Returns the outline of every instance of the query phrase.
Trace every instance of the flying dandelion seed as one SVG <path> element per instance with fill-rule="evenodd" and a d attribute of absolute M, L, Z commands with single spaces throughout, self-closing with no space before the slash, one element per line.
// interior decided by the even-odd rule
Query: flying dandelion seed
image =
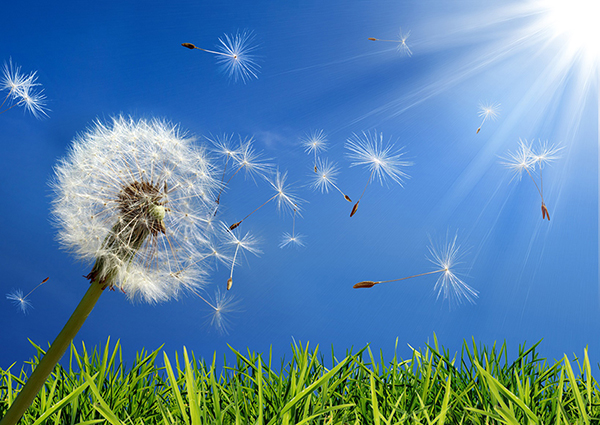
<path fill-rule="evenodd" d="M 221 334 L 227 334 L 230 327 L 230 321 L 229 316 L 240 312 L 238 300 L 235 299 L 231 292 L 222 292 L 218 289 L 217 289 L 214 296 L 214 300 L 210 300 L 204 297 L 197 292 L 193 292 L 196 295 L 206 303 L 212 310 L 207 316 L 207 325 L 212 328 L 216 329 Z"/>
<path fill-rule="evenodd" d="M 313 132 L 305 138 L 301 140 L 301 143 L 307 153 L 309 154 L 314 153 L 314 172 L 317 173 L 317 153 L 327 150 L 327 146 L 326 144 L 327 140 L 326 136 L 322 130 L 318 130 Z"/>
<path fill-rule="evenodd" d="M 12 300 L 16 307 L 17 307 L 23 312 L 21 313 L 27 314 L 27 310 L 33 307 L 31 303 L 27 298 L 38 288 L 49 280 L 49 277 L 46 277 L 28 293 L 24 296 L 22 290 L 16 290 L 6 295 L 7 299 Z"/>
<path fill-rule="evenodd" d="M 481 128 L 488 118 L 491 120 L 495 120 L 498 116 L 500 108 L 500 103 L 494 103 L 488 104 L 480 103 L 479 108 L 479 114 L 478 112 L 479 117 L 484 117 L 479 127 L 476 132 L 477 135 L 480 132 Z"/>
<path fill-rule="evenodd" d="M 412 56 L 412 52 L 407 44 L 407 40 L 410 35 L 410 31 L 403 33 L 401 28 L 399 31 L 399 35 L 397 40 L 387 40 L 370 37 L 369 36 L 368 40 L 373 41 L 379 41 L 396 43 L 398 44 L 397 49 L 400 52 L 408 56 Z"/>
<path fill-rule="evenodd" d="M 272 173 L 273 165 L 267 162 L 269 159 L 262 159 L 262 154 L 255 152 L 253 145 L 254 140 L 252 137 L 243 139 L 240 138 L 238 148 L 232 151 L 230 147 L 218 146 L 221 154 L 225 153 L 224 149 L 228 149 L 229 154 L 225 161 L 230 157 L 236 169 L 234 173 L 225 182 L 226 169 L 224 169 L 222 179 L 222 185 L 216 200 L 216 205 L 213 216 L 217 213 L 222 192 L 231 181 L 239 172 L 243 170 L 246 177 L 250 176 L 256 183 L 256 177 L 261 177 L 266 179 L 268 175 Z"/>
<path fill-rule="evenodd" d="M 460 247 L 457 243 L 457 235 L 452 239 L 446 238 L 446 242 L 437 249 L 431 241 L 428 248 L 430 255 L 429 260 L 436 266 L 434 271 L 426 272 L 401 278 L 381 281 L 363 281 L 356 284 L 352 287 L 357 289 L 364 288 L 370 288 L 376 285 L 383 283 L 395 282 L 428 275 L 439 274 L 434 289 L 437 293 L 437 299 L 441 295 L 443 299 L 448 299 L 450 303 L 461 303 L 463 299 L 473 304 L 478 296 L 478 292 L 465 283 L 452 269 L 458 264 L 461 257 Z"/>
<path fill-rule="evenodd" d="M 383 137 L 383 133 L 374 132 L 363 132 L 361 136 L 354 134 L 348 139 L 345 147 L 350 151 L 347 155 L 352 162 L 351 166 L 367 165 L 371 172 L 368 180 L 359 199 L 354 206 L 349 217 L 351 217 L 357 212 L 358 206 L 370 182 L 374 179 L 378 179 L 383 186 L 384 179 L 389 178 L 403 187 L 403 180 L 410 177 L 401 169 L 410 166 L 414 163 L 400 159 L 406 153 L 402 152 L 403 148 L 396 152 L 392 152 L 394 144 L 387 144 L 384 147 Z"/>
<path fill-rule="evenodd" d="M 8 93 L 0 105 L 0 114 L 6 112 L 14 107 L 21 106 L 35 117 L 39 118 L 43 115 L 47 116 L 46 98 L 42 90 L 35 89 L 38 85 L 36 72 L 26 75 L 21 73 L 20 67 L 14 67 L 11 60 L 4 64 L 3 75 L 0 79 L 0 90 L 8 90 Z M 2 110 L 3 106 L 6 109 Z"/>
<path fill-rule="evenodd" d="M 317 174 L 312 176 L 311 187 L 315 190 L 321 190 L 321 192 L 329 193 L 329 189 L 332 188 L 336 189 L 348 202 L 352 202 L 351 198 L 344 193 L 335 183 L 336 177 L 339 173 L 339 169 L 336 164 L 331 162 L 327 159 L 322 160 L 317 158 L 318 169 Z"/>
<path fill-rule="evenodd" d="M 27 314 L 29 308 L 33 308 L 31 302 L 27 300 L 27 296 L 23 296 L 23 292 L 20 290 L 15 290 L 7 294 L 6 295 L 7 299 L 13 302 L 13 303 L 23 314 Z"/>
<path fill-rule="evenodd" d="M 279 245 L 280 248 L 283 248 L 287 246 L 294 246 L 301 247 L 305 245 L 303 240 L 305 235 L 295 233 L 295 219 L 297 211 L 294 208 L 293 221 L 292 232 L 290 233 L 284 232 L 281 243 Z"/>
<path fill-rule="evenodd" d="M 267 180 L 275 191 L 274 195 L 246 216 L 241 220 L 229 226 L 230 231 L 241 225 L 243 221 L 272 201 L 277 199 L 277 209 L 280 211 L 288 211 L 292 212 L 296 210 L 299 215 L 300 211 L 299 206 L 303 201 L 295 195 L 285 183 L 287 176 L 287 172 L 281 173 L 278 169 L 275 174 L 274 178 Z"/>
<path fill-rule="evenodd" d="M 227 281 L 227 290 L 231 289 L 233 282 L 233 273 L 235 265 L 238 263 L 238 255 L 239 251 L 252 253 L 257 256 L 262 253 L 256 246 L 258 244 L 258 240 L 254 236 L 247 232 L 243 237 L 239 237 L 234 230 L 230 230 L 225 224 L 221 224 L 224 230 L 223 234 L 226 239 L 226 244 L 236 246 L 231 264 L 230 275 Z"/>
<path fill-rule="evenodd" d="M 190 43 L 182 43 L 182 46 L 191 49 L 196 49 L 213 54 L 217 55 L 217 60 L 225 74 L 236 83 L 239 79 L 244 83 L 253 78 L 258 78 L 258 70 L 260 67 L 256 61 L 256 56 L 252 53 L 257 47 L 253 45 L 254 39 L 254 34 L 248 31 L 244 31 L 231 35 L 226 34 L 219 40 L 218 51 L 209 50 L 198 47 Z"/>
<path fill-rule="evenodd" d="M 519 147 L 515 153 L 508 152 L 508 157 L 501 163 L 511 169 L 514 173 L 513 180 L 516 176 L 520 179 L 525 170 L 533 182 L 541 198 L 541 202 L 542 218 L 550 220 L 550 216 L 544 200 L 543 167 L 555 160 L 560 158 L 559 152 L 564 148 L 557 145 L 549 145 L 547 141 L 543 142 L 539 141 L 539 147 L 535 149 L 525 140 L 519 140 Z M 539 170 L 539 178 L 540 184 L 535 180 L 536 165 Z"/>

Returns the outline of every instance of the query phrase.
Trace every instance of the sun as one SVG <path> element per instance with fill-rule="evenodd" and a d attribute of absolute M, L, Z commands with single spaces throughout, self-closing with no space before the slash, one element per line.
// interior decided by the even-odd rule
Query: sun
<path fill-rule="evenodd" d="M 581 55 L 582 59 L 590 61 L 597 64 L 600 58 L 600 0 L 542 0 L 541 3 L 546 10 L 549 27 L 553 29 L 554 34 L 556 38 L 564 43 L 572 55 Z"/>

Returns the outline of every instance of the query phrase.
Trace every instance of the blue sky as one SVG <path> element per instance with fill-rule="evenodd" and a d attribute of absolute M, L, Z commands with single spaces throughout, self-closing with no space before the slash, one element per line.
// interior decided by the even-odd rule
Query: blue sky
<path fill-rule="evenodd" d="M 50 214 L 52 195 L 49 185 L 56 161 L 65 155 L 72 139 L 95 121 L 121 114 L 141 118 L 165 118 L 198 136 L 229 132 L 256 138 L 255 147 L 287 173 L 299 196 L 307 201 L 295 229 L 306 236 L 305 248 L 279 249 L 281 235 L 291 230 L 291 216 L 278 215 L 273 206 L 265 207 L 243 226 L 261 240 L 261 257 L 250 256 L 236 271 L 233 292 L 239 303 L 226 336 L 205 325 L 210 310 L 193 295 L 159 305 L 133 304 L 117 291 L 104 294 L 75 341 L 90 346 L 119 338 L 129 359 L 141 348 L 153 349 L 164 343 L 168 353 L 186 347 L 203 356 L 228 353 L 227 343 L 238 350 L 268 351 L 270 345 L 278 357 L 288 352 L 292 339 L 341 351 L 370 343 L 390 354 L 398 337 L 400 355 L 409 356 L 408 345 L 421 346 L 436 333 L 440 343 L 455 351 L 466 337 L 484 343 L 506 340 L 514 353 L 521 342 L 533 343 L 543 338 L 542 352 L 553 359 L 589 348 L 591 358 L 600 359 L 600 345 L 595 337 L 600 323 L 598 288 L 598 80 L 585 78 L 591 68 L 576 59 L 565 59 L 565 47 L 550 29 L 534 27 L 543 13 L 524 13 L 520 2 L 431 1 L 315 2 L 85 2 L 14 2 L 3 5 L 5 20 L 0 31 L 0 62 L 11 60 L 25 72 L 36 71 L 48 100 L 48 118 L 37 120 L 17 107 L 0 116 L 0 192 L 4 200 L 0 263 L 2 295 L 18 288 L 26 293 L 48 275 L 51 279 L 29 297 L 34 307 L 24 316 L 3 295 L 0 299 L 0 368 L 29 359 L 35 353 L 27 339 L 43 345 L 55 337 L 86 290 L 89 267 L 59 248 Z M 353 198 L 358 198 L 369 175 L 363 167 L 351 167 L 343 144 L 354 133 L 377 130 L 406 151 L 406 158 L 414 162 L 404 186 L 370 184 L 356 216 L 349 218 L 351 206 L 336 193 L 322 194 L 307 187 L 313 163 L 299 142 L 309 132 L 321 129 L 328 135 L 330 149 L 324 155 L 342 168 L 337 184 Z M 439 240 L 456 231 L 465 255 L 457 270 L 480 295 L 477 303 L 451 307 L 434 293 L 435 277 L 428 276 L 362 290 L 351 289 L 358 281 L 393 279 L 433 270 L 427 258 L 429 239 Z M 544 140 L 563 145 L 562 157 L 544 170 L 545 198 L 552 220 L 542 221 L 539 197 L 531 180 L 514 180 L 499 158 L 517 149 L 519 139 Z M 253 31 L 260 68 L 258 79 L 236 84 L 220 71 L 212 54 L 181 48 L 183 41 L 214 50 L 220 37 L 241 30 Z M 224 196 L 223 220 L 233 223 L 271 195 L 266 183 L 236 178 Z M 393 40 L 400 30 L 411 32 L 407 42 L 414 55 L 397 53 L 394 44 L 368 41 L 368 37 Z M 478 135 L 480 102 L 501 103 L 498 120 L 486 122 Z M 225 285 L 228 269 L 212 270 L 208 294 Z"/>

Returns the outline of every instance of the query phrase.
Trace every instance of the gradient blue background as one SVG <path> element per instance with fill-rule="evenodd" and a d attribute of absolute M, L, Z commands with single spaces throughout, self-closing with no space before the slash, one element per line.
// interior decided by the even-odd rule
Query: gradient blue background
<path fill-rule="evenodd" d="M 520 343 L 542 340 L 541 351 L 550 358 L 579 353 L 589 344 L 591 360 L 600 361 L 598 275 L 597 81 L 584 85 L 577 62 L 561 63 L 560 44 L 542 35 L 526 36 L 536 16 L 516 17 L 511 14 L 516 3 L 468 1 L 278 2 L 160 2 L 156 1 L 50 2 L 27 1 L 3 3 L 0 33 L 0 62 L 11 60 L 26 72 L 37 70 L 49 102 L 49 118 L 38 120 L 16 108 L 0 116 L 0 187 L 2 234 L 0 241 L 0 368 L 29 359 L 35 353 L 28 340 L 44 345 L 55 337 L 87 288 L 88 268 L 59 248 L 50 219 L 50 182 L 55 162 L 66 153 L 71 140 L 94 121 L 119 114 L 170 119 L 197 136 L 227 132 L 256 137 L 256 147 L 288 174 L 306 204 L 295 230 L 308 236 L 304 249 L 279 249 L 282 233 L 291 231 L 291 217 L 278 216 L 273 206 L 267 206 L 243 225 L 261 239 L 262 256 L 253 257 L 236 269 L 234 291 L 241 311 L 231 316 L 231 333 L 222 336 L 205 324 L 210 311 L 196 296 L 157 305 L 131 304 L 119 291 L 104 294 L 75 341 L 91 346 L 120 338 L 127 360 L 143 347 L 153 350 L 163 343 L 170 354 L 184 346 L 205 357 L 230 352 L 227 343 L 239 350 L 267 351 L 271 345 L 276 356 L 289 355 L 292 339 L 341 351 L 370 344 L 390 355 L 398 337 L 400 356 L 410 356 L 408 345 L 421 346 L 436 333 L 441 344 L 457 351 L 464 338 L 486 343 L 506 340 L 513 354 Z M 314 129 L 324 129 L 331 146 L 325 156 L 341 165 L 338 186 L 357 199 L 369 174 L 365 169 L 349 166 L 343 143 L 354 132 L 376 129 L 404 148 L 414 164 L 405 187 L 370 185 L 355 217 L 349 218 L 351 206 L 336 193 L 322 194 L 307 187 L 313 163 L 298 141 Z M 476 304 L 451 308 L 434 294 L 435 277 L 426 277 L 364 290 L 351 289 L 357 281 L 391 279 L 432 270 L 426 256 L 429 235 L 436 241 L 458 230 L 460 245 L 469 249 L 461 266 L 465 281 L 481 293 Z M 540 139 L 564 145 L 563 157 L 544 171 L 546 200 L 553 221 L 542 221 L 538 194 L 530 180 L 514 181 L 498 158 L 517 148 L 519 138 Z M 258 80 L 235 84 L 220 72 L 213 55 L 180 47 L 186 41 L 211 50 L 223 34 L 245 29 L 255 32 L 261 68 Z M 268 185 L 235 178 L 224 198 L 223 220 L 233 223 L 271 195 Z M 29 297 L 35 307 L 25 316 L 3 296 L 14 289 L 28 291 L 47 276 L 51 279 Z M 367 37 L 395 38 L 400 28 L 410 32 L 411 58 L 397 53 L 393 44 L 368 42 Z M 487 121 L 478 135 L 478 104 L 483 101 L 502 103 L 498 121 Z M 225 285 L 229 270 L 223 267 L 212 272 L 210 292 Z"/>

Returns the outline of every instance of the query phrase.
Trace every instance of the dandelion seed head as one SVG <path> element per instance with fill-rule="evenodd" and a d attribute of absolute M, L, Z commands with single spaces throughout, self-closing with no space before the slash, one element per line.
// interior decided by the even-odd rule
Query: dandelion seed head
<path fill-rule="evenodd" d="M 22 290 L 16 290 L 12 292 L 7 294 L 6 295 L 7 299 L 13 302 L 13 303 L 23 314 L 27 314 L 29 308 L 33 308 L 31 302 L 24 297 Z"/>
<path fill-rule="evenodd" d="M 320 190 L 323 192 L 328 193 L 330 188 L 335 185 L 336 177 L 339 173 L 339 169 L 335 163 L 331 162 L 327 159 L 321 160 L 320 157 L 317 161 L 317 173 L 311 173 L 311 182 L 310 186 L 315 190 Z"/>
<path fill-rule="evenodd" d="M 244 31 L 231 35 L 225 34 L 219 41 L 218 50 L 223 54 L 217 55 L 217 59 L 221 66 L 225 74 L 236 82 L 239 80 L 244 83 L 253 78 L 258 79 L 258 70 L 260 67 L 256 61 L 256 57 L 252 52 L 257 48 L 253 43 L 255 38 L 253 33 L 248 31 Z"/>
<path fill-rule="evenodd" d="M 394 145 L 389 143 L 384 145 L 383 138 L 383 133 L 374 132 L 363 132 L 362 135 L 353 134 L 347 141 L 345 147 L 350 151 L 347 155 L 352 162 L 351 166 L 367 165 L 376 180 L 377 178 L 382 185 L 387 176 L 402 186 L 403 180 L 409 178 L 409 175 L 403 170 L 414 163 L 400 159 L 404 156 L 403 148 L 397 151 L 393 152 Z"/>
<path fill-rule="evenodd" d="M 282 239 L 279 245 L 280 248 L 284 248 L 288 246 L 292 246 L 301 247 L 305 246 L 304 240 L 305 236 L 301 234 L 297 233 L 292 234 L 285 232 L 282 237 Z"/>
<path fill-rule="evenodd" d="M 323 130 L 316 130 L 311 133 L 301 140 L 301 144 L 305 149 L 306 152 L 310 154 L 317 153 L 327 150 L 327 138 Z"/>
<path fill-rule="evenodd" d="M 437 293 L 437 299 L 441 296 L 444 300 L 448 300 L 450 304 L 460 304 L 464 300 L 474 304 L 478 296 L 478 292 L 465 283 L 453 270 L 460 262 L 462 255 L 459 244 L 457 244 L 457 233 L 452 239 L 447 236 L 444 244 L 436 246 L 430 241 L 429 251 L 430 255 L 429 260 L 435 265 L 437 270 L 443 270 L 440 274 L 436 282 L 434 289 Z"/>
<path fill-rule="evenodd" d="M 219 182 L 212 177 L 213 170 L 205 150 L 196 147 L 175 125 L 159 120 L 135 120 L 120 116 L 105 124 L 97 121 L 87 132 L 76 137 L 68 154 L 55 168 L 53 214 L 59 231 L 58 238 L 62 245 L 84 261 L 95 262 L 89 279 L 122 289 L 130 299 L 157 302 L 177 297 L 184 288 L 193 289 L 203 285 L 206 270 L 196 263 L 211 236 L 204 223 L 212 212 L 210 206 Z"/>

